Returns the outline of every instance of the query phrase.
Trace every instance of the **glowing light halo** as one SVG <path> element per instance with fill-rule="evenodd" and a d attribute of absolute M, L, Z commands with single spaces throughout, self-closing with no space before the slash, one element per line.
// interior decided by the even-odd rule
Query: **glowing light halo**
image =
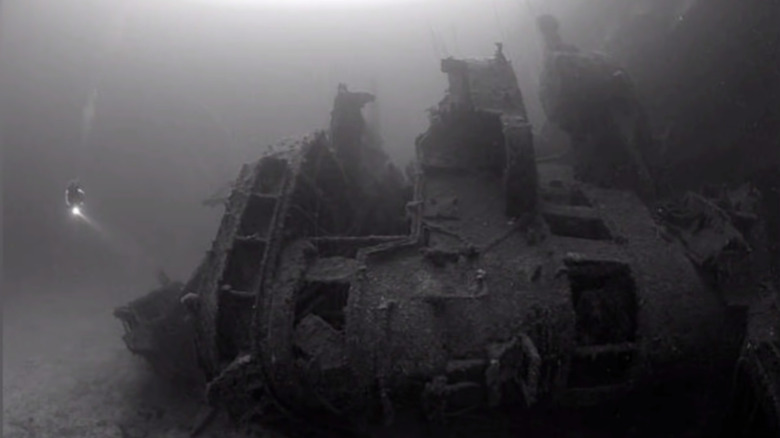
<path fill-rule="evenodd" d="M 74 216 L 78 216 L 78 217 L 82 216 L 82 213 L 80 207 L 76 206 L 72 207 L 71 211 Z"/>

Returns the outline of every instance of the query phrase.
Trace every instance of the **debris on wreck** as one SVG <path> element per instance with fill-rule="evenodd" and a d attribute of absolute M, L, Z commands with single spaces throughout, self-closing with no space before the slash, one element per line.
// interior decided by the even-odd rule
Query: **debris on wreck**
<path fill-rule="evenodd" d="M 780 377 L 780 293 L 774 292 L 764 296 L 752 306 L 746 335 L 736 369 L 732 396 L 729 414 L 723 436 L 757 436 L 764 437 L 777 436 L 777 432 L 780 428 Z"/>
<path fill-rule="evenodd" d="M 167 287 L 126 306 L 117 316 L 126 322 L 145 305 L 162 315 L 189 314 L 195 354 L 177 358 L 197 365 L 207 382 L 207 399 L 240 424 L 275 423 L 330 430 L 337 434 L 375 431 L 413 415 L 441 428 L 456 424 L 463 415 L 487 417 L 510 407 L 514 419 L 531 410 L 594 406 L 618 400 L 669 375 L 707 380 L 712 358 L 731 350 L 736 361 L 741 342 L 727 316 L 734 309 L 701 276 L 690 253 L 707 255 L 724 248 L 697 250 L 688 226 L 681 226 L 680 237 L 665 239 L 651 210 L 634 193 L 576 181 L 569 166 L 537 162 L 530 125 L 512 65 L 499 53 L 491 59 L 444 59 L 440 66 L 450 81 L 447 95 L 431 113 L 429 129 L 417 139 L 413 189 L 408 191 L 380 148 L 367 146 L 360 108 L 374 97 L 339 87 L 330 130 L 279 146 L 239 173 L 212 248 L 192 279 L 183 287 Z M 170 321 L 168 316 L 125 325 L 129 337 L 147 336 L 150 347 L 127 346 L 153 363 L 165 362 L 166 344 L 151 321 Z M 700 202 L 702 214 L 710 214 L 709 204 Z M 780 411 L 765 410 L 776 421 Z"/>
<path fill-rule="evenodd" d="M 753 183 L 745 183 L 734 187 L 706 187 L 699 193 L 689 192 L 677 199 L 664 203 L 658 212 L 661 222 L 684 248 L 687 255 L 707 283 L 720 297 L 732 314 L 736 316 L 740 329 L 735 335 L 743 339 L 739 357 L 736 362 L 731 398 L 721 436 L 776 436 L 780 428 L 780 294 L 772 282 L 771 243 L 767 238 L 769 224 L 760 212 L 761 196 Z"/>
<path fill-rule="evenodd" d="M 187 307 L 181 304 L 187 294 L 185 285 L 179 282 L 170 281 L 163 272 L 158 273 L 159 287 L 150 293 L 114 310 L 114 316 L 122 321 L 125 331 L 123 339 L 128 349 L 150 362 L 156 372 L 167 379 L 183 386 L 202 385 L 203 381 L 194 342 L 194 322 Z"/>
<path fill-rule="evenodd" d="M 746 236 L 751 236 L 755 228 L 761 228 L 756 214 L 738 210 L 727 201 L 718 206 L 718 199 L 712 199 L 697 193 L 689 192 L 679 198 L 665 203 L 658 212 L 667 230 L 673 234 L 682 243 L 689 258 L 702 272 L 715 288 L 726 294 L 741 294 L 742 301 L 750 301 L 761 278 L 754 268 L 758 261 L 754 255 L 753 247 Z M 732 299 L 739 298 L 732 295 Z M 765 269 L 768 273 L 768 265 Z"/>

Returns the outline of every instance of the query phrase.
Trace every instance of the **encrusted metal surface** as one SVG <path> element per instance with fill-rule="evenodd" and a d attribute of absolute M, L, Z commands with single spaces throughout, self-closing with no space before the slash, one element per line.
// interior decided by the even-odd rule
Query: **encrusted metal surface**
<path fill-rule="evenodd" d="M 680 240 L 667 237 L 648 208 L 633 193 L 577 183 L 568 167 L 536 163 L 532 137 L 512 68 L 500 52 L 492 60 L 444 60 L 442 68 L 450 77 L 450 91 L 432 115 L 430 128 L 418 141 L 413 191 L 402 186 L 382 160 L 368 162 L 354 143 L 343 154 L 338 141 L 366 142 L 365 125 L 354 116 L 369 99 L 340 87 L 337 103 L 354 102 L 348 117 L 340 117 L 338 104 L 331 128 L 337 135 L 322 133 L 282 146 L 241 171 L 211 251 L 187 288 L 193 305 L 199 353 L 210 381 L 210 399 L 225 406 L 237 421 L 253 421 L 257 415 L 313 418 L 331 426 L 352 418 L 354 429 L 369 430 L 372 424 L 389 424 L 406 412 L 423 412 L 433 424 L 467 411 L 487 411 L 500 406 L 589 406 L 616 400 L 670 372 L 695 377 L 722 353 L 730 306 L 703 281 Z"/>

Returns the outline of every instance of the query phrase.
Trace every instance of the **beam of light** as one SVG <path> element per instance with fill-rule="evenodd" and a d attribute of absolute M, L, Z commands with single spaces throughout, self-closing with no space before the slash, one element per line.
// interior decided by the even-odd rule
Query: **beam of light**
<path fill-rule="evenodd" d="M 83 211 L 80 206 L 73 206 L 70 210 L 73 217 L 77 220 L 86 224 L 96 232 L 99 234 L 104 234 L 104 231 L 89 217 Z"/>
<path fill-rule="evenodd" d="M 161 265 L 159 261 L 147 254 L 140 245 L 131 239 L 123 238 L 117 233 L 111 233 L 83 212 L 78 206 L 73 206 L 71 210 L 72 215 L 82 223 L 86 225 L 99 236 L 102 241 L 111 252 L 131 260 L 135 263 L 141 263 L 148 269 L 159 269 Z"/>
<path fill-rule="evenodd" d="M 121 236 L 120 233 L 112 232 L 85 213 L 81 206 L 77 205 L 73 205 L 69 210 L 73 220 L 78 223 L 85 225 L 100 238 L 102 242 L 109 251 L 126 259 L 130 262 L 137 266 L 144 266 L 144 269 L 153 270 L 157 270 L 161 268 L 162 264 L 159 259 L 147 253 L 143 248 L 136 240 Z"/>
<path fill-rule="evenodd" d="M 361 9 L 382 6 L 393 6 L 409 4 L 422 3 L 427 0 L 186 0 L 186 1 L 211 5 L 215 6 L 234 7 L 249 7 L 268 8 L 291 9 L 317 9 L 338 8 Z"/>
<path fill-rule="evenodd" d="M 98 233 L 102 234 L 102 230 L 87 216 L 84 213 L 79 206 L 75 206 L 71 208 L 71 214 L 77 219 L 85 223 Z"/>

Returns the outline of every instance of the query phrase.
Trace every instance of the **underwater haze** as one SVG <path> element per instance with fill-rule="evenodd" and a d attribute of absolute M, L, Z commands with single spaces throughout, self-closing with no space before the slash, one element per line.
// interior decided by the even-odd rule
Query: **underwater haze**
<path fill-rule="evenodd" d="M 585 51 L 604 51 L 618 60 L 631 75 L 670 169 L 667 176 L 680 192 L 705 182 L 740 182 L 757 169 L 766 171 L 766 181 L 780 181 L 780 32 L 775 24 L 780 10 L 771 0 L 350 0 L 6 0 L 0 3 L 0 138 L 2 149 L 3 437 L 185 437 L 199 409 L 192 400 L 152 378 L 148 364 L 130 354 L 122 341 L 122 326 L 111 310 L 155 288 L 160 270 L 173 280 L 187 281 L 213 243 L 224 209 L 203 204 L 209 198 L 224 195 L 243 164 L 256 160 L 274 143 L 328 128 L 338 85 L 377 95 L 364 111 L 365 118 L 381 134 L 384 149 L 400 169 L 415 158 L 415 139 L 428 128 L 428 112 L 445 94 L 449 82 L 440 67 L 443 58 L 485 58 L 493 55 L 499 42 L 515 71 L 538 149 L 542 139 L 566 135 L 549 127 L 539 97 L 543 50 L 535 19 L 550 12 L 560 20 L 563 39 Z M 87 196 L 80 215 L 74 215 L 65 200 L 66 186 L 77 180 Z M 766 239 L 780 242 L 776 201 Z M 780 251 L 776 243 L 773 261 L 777 267 Z M 212 436 L 230 436 L 216 428 Z"/>

